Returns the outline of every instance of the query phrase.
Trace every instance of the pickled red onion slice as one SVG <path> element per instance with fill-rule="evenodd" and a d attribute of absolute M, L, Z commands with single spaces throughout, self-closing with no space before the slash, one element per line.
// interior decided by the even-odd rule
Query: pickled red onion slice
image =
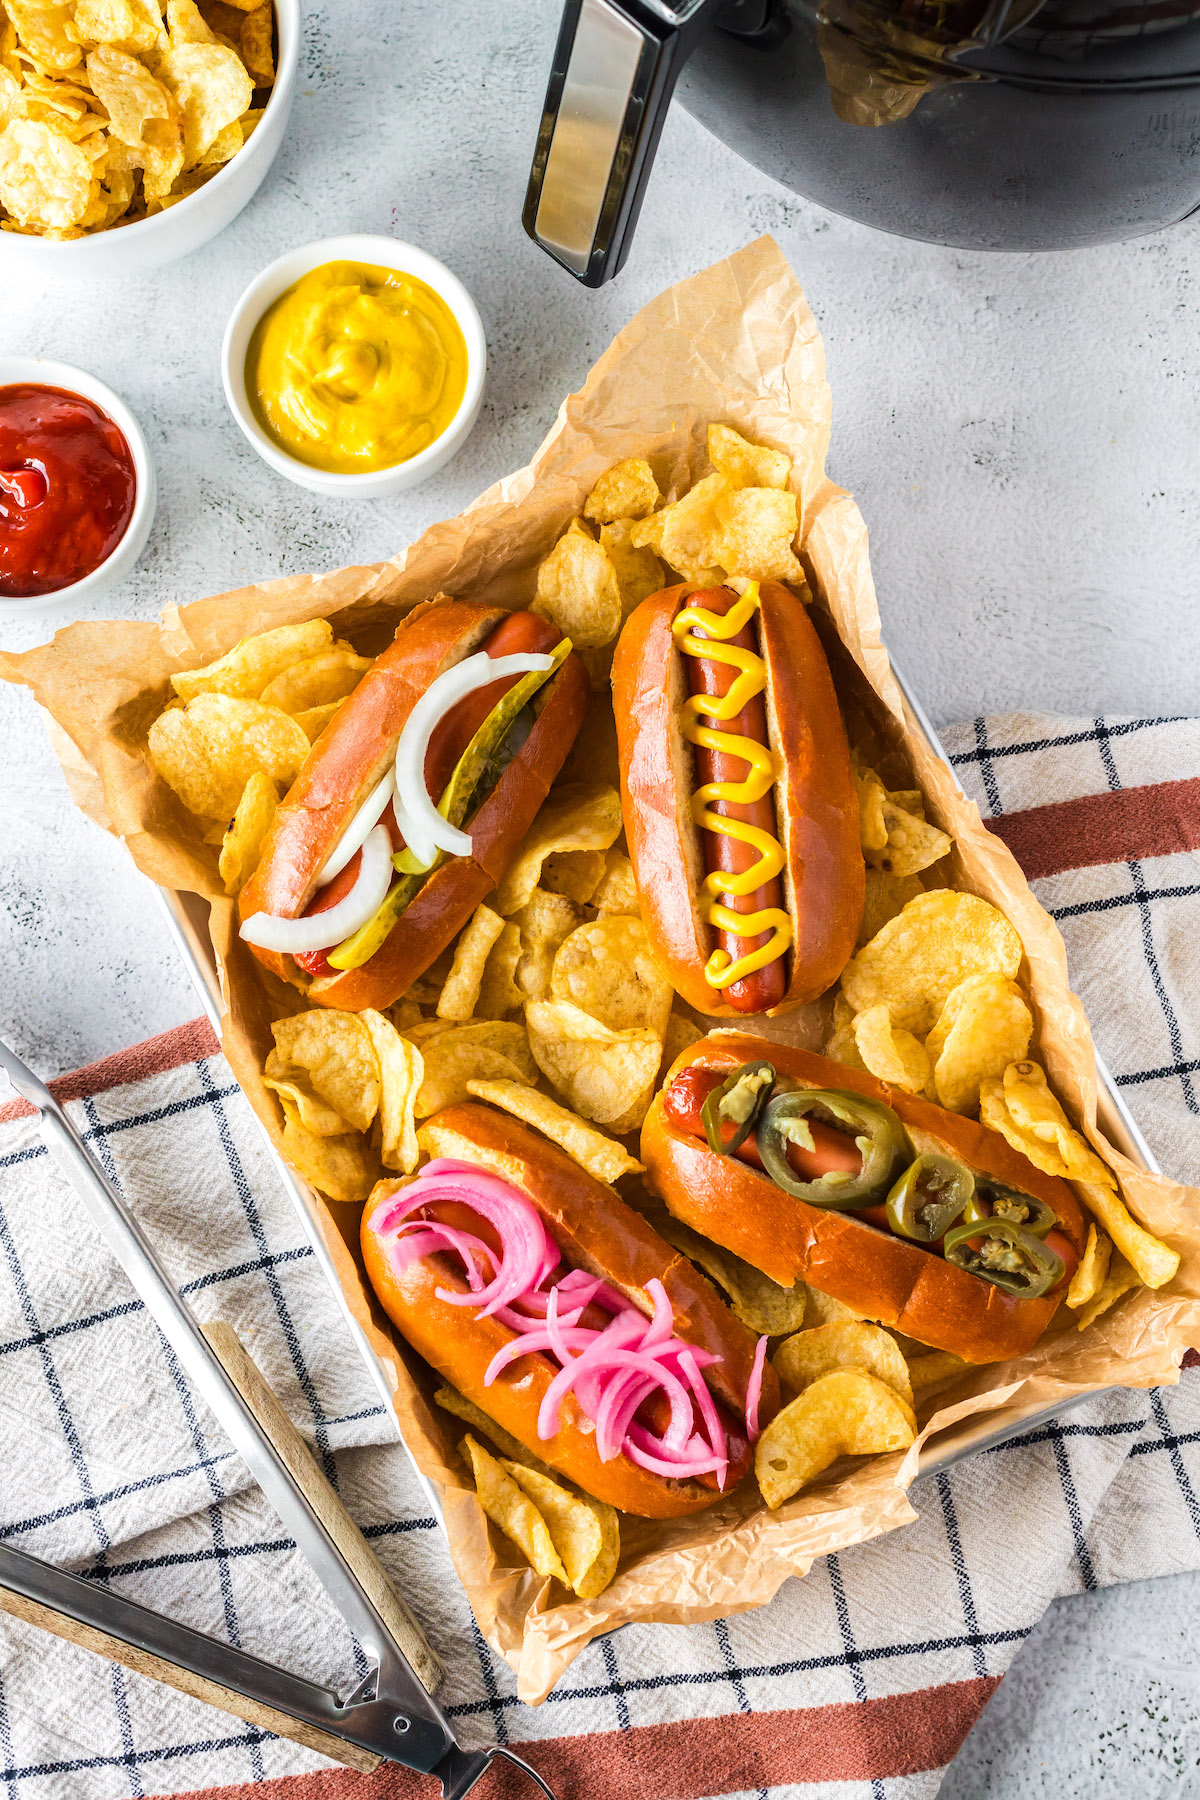
<path fill-rule="evenodd" d="M 747 1387 L 745 1414 L 748 1440 L 752 1445 L 760 1434 L 758 1419 L 765 1359 L 769 1339 L 765 1335 L 758 1339 Z"/>
<path fill-rule="evenodd" d="M 485 1387 L 525 1356 L 542 1354 L 558 1366 L 539 1407 L 538 1434 L 544 1440 L 558 1432 L 561 1405 L 569 1392 L 596 1427 L 597 1453 L 604 1462 L 622 1453 L 649 1471 L 677 1480 L 728 1470 L 728 1451 L 719 1413 L 701 1371 L 721 1358 L 675 1337 L 670 1299 L 661 1281 L 653 1278 L 645 1288 L 653 1309 L 649 1319 L 607 1281 L 574 1268 L 552 1281 L 561 1255 L 526 1196 L 497 1176 L 453 1157 L 431 1161 L 414 1182 L 375 1209 L 370 1228 L 390 1240 L 396 1269 L 437 1251 L 453 1251 L 462 1260 L 470 1292 L 438 1290 L 439 1297 L 495 1318 L 514 1335 L 495 1354 L 484 1375 Z M 426 1205 L 438 1200 L 463 1203 L 490 1223 L 499 1241 L 498 1254 L 472 1234 L 419 1216 Z M 637 1414 L 656 1393 L 664 1395 L 669 1413 L 661 1434 L 637 1422 Z M 589 1307 L 608 1317 L 600 1328 L 579 1323 Z"/>
<path fill-rule="evenodd" d="M 362 860 L 358 877 L 347 895 L 330 909 L 307 917 L 280 918 L 261 911 L 248 917 L 240 926 L 240 938 L 254 946 L 278 953 L 296 955 L 329 948 L 357 931 L 371 919 L 385 900 L 393 877 L 391 841 L 386 827 L 378 823 L 368 832 L 362 844 Z"/>

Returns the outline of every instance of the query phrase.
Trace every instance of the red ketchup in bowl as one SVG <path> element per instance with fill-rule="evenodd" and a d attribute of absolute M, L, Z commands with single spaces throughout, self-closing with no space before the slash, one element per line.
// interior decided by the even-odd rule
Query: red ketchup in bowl
<path fill-rule="evenodd" d="M 121 430 L 99 407 L 81 395 L 37 384 L 23 383 L 0 387 L 0 596 L 25 597 L 49 594 L 84 579 L 106 560 L 124 535 L 135 507 L 136 477 L 132 453 Z"/>

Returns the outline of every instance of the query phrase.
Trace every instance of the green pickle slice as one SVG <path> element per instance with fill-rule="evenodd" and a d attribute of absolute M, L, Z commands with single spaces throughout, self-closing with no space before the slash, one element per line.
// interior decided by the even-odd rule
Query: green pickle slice
<path fill-rule="evenodd" d="M 572 650 L 572 641 L 566 637 L 548 653 L 553 658 L 551 669 L 524 674 L 488 714 L 460 757 L 438 803 L 437 811 L 451 824 L 459 828 L 467 814 L 472 797 L 488 765 L 521 711 L 541 688 L 552 679 Z M 375 955 L 428 876 L 448 859 L 445 851 L 438 849 L 431 863 L 421 863 L 407 847 L 391 859 L 400 876 L 373 917 L 328 954 L 327 961 L 340 972 L 362 966 Z"/>

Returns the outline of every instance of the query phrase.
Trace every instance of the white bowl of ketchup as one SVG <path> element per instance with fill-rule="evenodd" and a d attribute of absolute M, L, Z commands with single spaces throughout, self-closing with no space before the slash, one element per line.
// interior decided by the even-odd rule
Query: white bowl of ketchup
<path fill-rule="evenodd" d="M 156 505 L 156 477 L 146 441 L 134 415 L 115 392 L 83 370 L 44 358 L 0 356 L 0 616 L 22 616 L 90 601 L 133 568 L 147 541 Z"/>

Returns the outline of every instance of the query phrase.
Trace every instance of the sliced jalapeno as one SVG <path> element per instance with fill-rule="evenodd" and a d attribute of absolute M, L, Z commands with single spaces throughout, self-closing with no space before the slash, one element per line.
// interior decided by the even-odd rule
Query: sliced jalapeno
<path fill-rule="evenodd" d="M 969 1208 L 964 1216 L 968 1218 L 999 1217 L 1020 1225 L 1041 1239 L 1058 1224 L 1057 1216 L 1047 1202 L 985 1176 L 976 1179 L 976 1203 L 982 1203 L 979 1211 L 973 1216 Z"/>
<path fill-rule="evenodd" d="M 888 1194 L 886 1205 L 889 1223 L 895 1233 L 922 1243 L 932 1243 L 939 1239 L 958 1218 L 974 1196 L 975 1181 L 970 1171 L 955 1159 L 935 1152 L 919 1155 L 902 1174 Z"/>
<path fill-rule="evenodd" d="M 1034 1298 L 1048 1294 L 1062 1279 L 1066 1270 L 1063 1259 L 1029 1229 L 1003 1217 L 993 1216 L 975 1221 L 965 1220 L 947 1230 L 944 1240 L 944 1253 L 947 1261 L 976 1275 L 1017 1297 Z"/>
<path fill-rule="evenodd" d="M 776 1071 L 768 1061 L 754 1061 L 741 1066 L 732 1072 L 722 1085 L 709 1094 L 701 1109 L 701 1116 L 709 1148 L 717 1154 L 731 1155 L 738 1150 L 755 1126 L 775 1084 Z M 735 1128 L 732 1137 L 725 1138 L 722 1127 L 732 1122 Z"/>
<path fill-rule="evenodd" d="M 912 1154 L 899 1118 L 887 1105 L 844 1090 L 801 1090 L 776 1095 L 765 1106 L 756 1132 L 756 1144 L 766 1172 L 788 1194 L 829 1210 L 843 1210 L 859 1206 L 888 1186 L 898 1163 Z M 805 1181 L 791 1168 L 786 1151 L 791 1143 L 811 1152 L 816 1147 L 808 1123 L 809 1115 L 842 1131 L 853 1140 L 861 1156 L 861 1169 L 856 1175 L 839 1169 Z"/>

